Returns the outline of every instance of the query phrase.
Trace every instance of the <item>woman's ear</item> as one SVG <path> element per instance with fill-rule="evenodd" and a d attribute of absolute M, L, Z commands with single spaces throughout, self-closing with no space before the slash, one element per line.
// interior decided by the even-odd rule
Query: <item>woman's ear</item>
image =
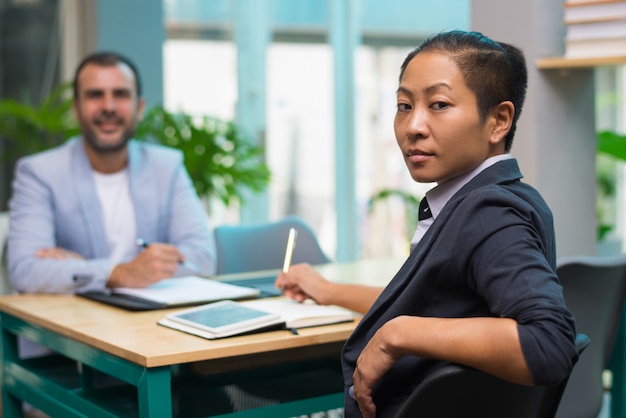
<path fill-rule="evenodd" d="M 503 140 L 503 139 L 509 131 L 512 125 L 513 119 L 515 112 L 515 108 L 512 102 L 508 101 L 505 101 L 498 104 L 492 113 L 493 121 L 491 132 L 490 142 L 496 144 Z"/>

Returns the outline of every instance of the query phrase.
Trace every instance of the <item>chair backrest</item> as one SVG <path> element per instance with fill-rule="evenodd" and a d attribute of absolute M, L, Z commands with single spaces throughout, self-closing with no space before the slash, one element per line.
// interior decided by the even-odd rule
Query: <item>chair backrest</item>
<path fill-rule="evenodd" d="M 292 264 L 302 263 L 323 264 L 331 261 L 326 255 L 320 246 L 313 230 L 301 218 L 294 216 L 289 216 L 275 222 L 233 225 L 220 225 L 214 229 L 217 251 L 217 274 L 227 274 L 252 271 L 276 269 L 282 269 L 289 231 L 293 226 L 297 231 L 297 237 L 292 258 Z"/>
<path fill-rule="evenodd" d="M 580 359 L 571 375 L 556 416 L 560 418 L 582 418 L 597 417 L 601 409 L 604 391 L 602 379 L 603 370 L 607 368 L 618 331 L 626 293 L 626 255 L 609 257 L 578 256 L 558 259 L 557 271 L 564 293 L 566 304 L 575 316 L 577 331 L 584 333 L 593 341 L 584 357 Z"/>
<path fill-rule="evenodd" d="M 566 383 L 567 379 L 555 386 L 525 386 L 506 381 L 484 372 L 454 363 L 449 363 L 431 372 L 416 388 L 402 406 L 396 418 L 434 418 L 457 417 L 502 418 L 553 418 L 555 414 Z M 581 354 L 589 344 L 589 338 L 583 334 L 578 334 L 576 340 L 577 351 Z"/>

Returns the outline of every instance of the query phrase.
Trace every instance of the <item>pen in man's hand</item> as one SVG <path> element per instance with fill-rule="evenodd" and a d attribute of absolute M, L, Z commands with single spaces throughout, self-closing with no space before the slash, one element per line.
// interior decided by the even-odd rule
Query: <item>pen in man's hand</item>
<path fill-rule="evenodd" d="M 286 250 L 283 267 L 282 271 L 286 273 L 290 267 L 294 249 L 295 247 L 295 243 L 297 232 L 295 228 L 290 228 L 289 233 Z"/>
<path fill-rule="evenodd" d="M 199 271 L 199 270 L 195 264 L 191 262 L 187 261 L 178 260 L 178 264 L 183 265 L 190 269 L 197 271 Z M 141 238 L 137 238 L 139 239 L 136 239 L 136 245 L 143 248 L 147 248 L 149 246 L 148 242 Z"/>

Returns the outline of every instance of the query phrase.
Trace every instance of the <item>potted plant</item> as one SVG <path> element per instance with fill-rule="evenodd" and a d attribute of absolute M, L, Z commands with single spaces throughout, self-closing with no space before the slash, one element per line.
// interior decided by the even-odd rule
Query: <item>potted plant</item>
<path fill-rule="evenodd" d="M 194 117 L 182 112 L 172 113 L 157 105 L 147 110 L 142 121 L 138 126 L 135 136 L 140 139 L 152 140 L 164 145 L 179 149 L 183 152 L 186 167 L 199 196 L 219 199 L 227 206 L 244 201 L 243 190 L 248 189 L 259 193 L 268 186 L 270 179 L 270 170 L 262 160 L 263 152 L 262 148 L 252 144 L 242 133 L 234 123 L 209 116 Z"/>

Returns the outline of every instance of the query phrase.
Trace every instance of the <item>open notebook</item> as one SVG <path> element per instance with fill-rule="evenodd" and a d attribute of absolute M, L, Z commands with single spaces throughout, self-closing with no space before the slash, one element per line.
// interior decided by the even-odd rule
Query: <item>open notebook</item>
<path fill-rule="evenodd" d="M 296 333 L 295 329 L 350 321 L 354 321 L 354 313 L 344 308 L 333 306 L 325 306 L 307 302 L 301 303 L 286 299 L 265 299 L 259 300 L 238 302 L 234 301 L 221 301 L 166 314 L 158 324 L 208 339 L 214 339 L 254 332 L 277 329 L 289 329 Z"/>
<path fill-rule="evenodd" d="M 165 279 L 146 288 L 117 288 L 101 292 L 88 292 L 77 295 L 101 302 L 131 310 L 145 310 L 160 309 L 179 306 L 194 305 L 229 299 L 241 299 L 258 297 L 261 292 L 258 288 L 248 287 L 195 276 L 182 277 Z"/>

